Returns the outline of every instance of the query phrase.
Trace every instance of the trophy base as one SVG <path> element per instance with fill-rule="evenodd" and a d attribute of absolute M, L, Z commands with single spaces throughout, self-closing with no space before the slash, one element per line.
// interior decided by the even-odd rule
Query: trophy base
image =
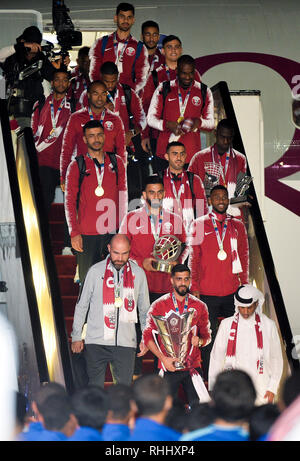
<path fill-rule="evenodd" d="M 174 365 L 177 371 L 180 370 L 186 369 L 185 368 L 185 367 L 183 363 L 179 362 L 175 362 Z"/>
<path fill-rule="evenodd" d="M 159 271 L 167 273 L 171 273 L 172 269 L 172 265 L 170 263 L 162 261 L 154 261 L 153 260 L 152 265 L 157 271 Z"/>

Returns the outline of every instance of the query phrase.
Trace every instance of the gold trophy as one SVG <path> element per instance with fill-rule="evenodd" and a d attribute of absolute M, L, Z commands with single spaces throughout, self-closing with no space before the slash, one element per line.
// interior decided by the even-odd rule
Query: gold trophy
<path fill-rule="evenodd" d="M 164 346 L 167 354 L 170 357 L 178 358 L 178 362 L 175 362 L 176 369 L 179 370 L 186 368 L 185 363 L 188 345 L 188 336 L 191 330 L 191 326 L 194 313 L 194 309 L 190 309 L 190 310 L 181 314 L 171 310 L 165 316 L 159 316 L 151 315 L 157 327 L 157 332 L 152 332 L 159 335 Z M 160 348 L 155 335 L 154 339 L 158 348 Z"/>
<path fill-rule="evenodd" d="M 155 243 L 153 249 L 153 254 L 156 260 L 152 262 L 153 267 L 158 271 L 170 273 L 172 269 L 172 262 L 176 261 L 180 255 L 182 250 L 182 242 L 176 237 L 172 235 L 162 235 Z"/>

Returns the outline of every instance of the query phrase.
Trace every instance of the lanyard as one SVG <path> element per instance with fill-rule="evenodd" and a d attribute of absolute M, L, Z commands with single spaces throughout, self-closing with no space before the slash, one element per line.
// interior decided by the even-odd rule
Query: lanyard
<path fill-rule="evenodd" d="M 171 76 L 169 67 L 166 65 L 165 66 L 165 67 L 167 75 L 169 82 L 171 80 Z"/>
<path fill-rule="evenodd" d="M 184 183 L 182 180 L 181 183 L 178 193 L 177 192 L 174 180 L 173 179 L 169 170 L 168 169 L 167 173 L 169 176 L 171 180 L 171 183 L 174 196 L 177 201 L 179 207 L 181 204 L 180 200 L 182 193 L 184 193 L 185 187 L 184 188 Z M 184 179 L 183 177 L 182 179 Z"/>
<path fill-rule="evenodd" d="M 178 93 L 179 101 L 180 115 L 180 119 L 183 120 L 184 120 L 184 115 L 186 108 L 190 95 L 191 90 L 189 89 L 184 101 L 184 102 L 180 91 L 180 87 L 178 85 Z"/>
<path fill-rule="evenodd" d="M 225 180 L 228 169 L 230 157 L 231 151 L 231 147 L 229 150 L 226 154 L 226 159 L 224 169 L 223 167 L 220 159 L 219 157 L 217 161 L 215 161 L 215 147 L 213 147 L 212 150 L 213 163 L 219 163 L 220 167 L 221 174 L 223 181 L 223 182 L 226 187 L 226 180 Z"/>
<path fill-rule="evenodd" d="M 215 218 L 211 215 L 210 215 L 216 235 L 220 251 L 221 250 L 223 250 L 223 244 L 227 229 L 228 222 L 228 218 L 225 219 L 223 229 L 222 235 L 222 239 L 221 240 L 219 232 Z"/>
<path fill-rule="evenodd" d="M 99 120 L 101 124 L 102 125 L 103 125 L 103 121 L 105 116 L 106 109 L 104 108 L 102 112 Z M 88 107 L 88 109 L 89 115 L 91 120 L 94 120 L 94 117 L 91 109 L 89 105 Z"/>
<path fill-rule="evenodd" d="M 116 110 L 117 106 L 116 103 L 118 100 L 119 94 L 119 90 L 117 87 L 114 98 L 108 91 L 107 93 L 107 97 L 109 101 L 113 104 L 114 108 L 114 112 L 117 114 L 120 112 Z"/>
<path fill-rule="evenodd" d="M 52 101 L 50 102 L 51 112 L 52 129 L 50 133 L 51 134 L 53 134 L 57 126 L 57 122 L 61 111 L 63 106 L 65 103 L 66 98 L 64 97 L 57 110 L 56 115 L 54 115 L 54 99 L 52 96 Z"/>
<path fill-rule="evenodd" d="M 180 313 L 179 310 L 177 300 L 175 296 L 174 292 L 172 292 L 172 296 L 173 302 L 175 309 L 178 314 Z M 186 295 L 184 305 L 184 311 L 183 311 L 184 313 L 187 312 L 188 306 L 188 295 Z"/>
<path fill-rule="evenodd" d="M 131 36 L 126 40 L 122 48 L 118 54 L 118 47 L 119 43 L 116 37 L 116 31 L 114 34 L 114 48 L 116 60 L 116 63 L 124 61 L 123 60 L 123 56 L 128 44 L 129 39 Z"/>
<path fill-rule="evenodd" d="M 94 165 L 96 173 L 98 185 L 101 189 L 103 180 L 104 172 L 104 162 L 103 164 L 99 164 L 99 162 L 98 161 L 98 165 L 100 165 L 100 173 L 99 172 L 99 168 L 98 168 L 96 163 L 94 159 L 91 157 L 89 153 L 87 153 L 87 156 L 92 160 L 93 160 Z M 102 167 L 103 165 L 103 169 Z"/>
<path fill-rule="evenodd" d="M 147 205 L 146 204 L 146 209 L 148 216 L 150 220 L 152 234 L 153 234 L 155 241 L 157 241 L 159 237 L 162 225 L 163 217 L 163 209 L 161 208 L 159 216 L 159 220 L 158 220 L 156 228 L 155 229 L 155 224 L 153 218 L 148 209 Z"/>

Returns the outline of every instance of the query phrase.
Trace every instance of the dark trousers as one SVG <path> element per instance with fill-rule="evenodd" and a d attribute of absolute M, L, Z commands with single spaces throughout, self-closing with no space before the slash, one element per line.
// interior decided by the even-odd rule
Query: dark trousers
<path fill-rule="evenodd" d="M 167 379 L 170 387 L 174 402 L 179 401 L 178 393 L 180 385 L 182 385 L 188 404 L 192 407 L 199 403 L 199 397 L 194 387 L 189 371 L 183 370 L 185 371 L 168 372 L 168 371 L 164 373 L 164 378 Z M 202 372 L 200 368 L 195 368 L 201 376 Z"/>
<path fill-rule="evenodd" d="M 77 252 L 77 262 L 79 271 L 79 275 L 80 283 L 83 284 L 87 273 L 90 267 L 100 261 L 104 259 L 108 255 L 108 251 L 107 246 L 114 234 L 105 234 L 101 235 L 100 234 L 96 235 L 82 235 L 83 245 L 83 252 Z"/>
<path fill-rule="evenodd" d="M 55 197 L 55 191 L 56 187 L 60 185 L 60 171 L 47 166 L 41 166 L 39 169 L 39 173 L 42 190 L 44 203 L 47 215 L 48 216 L 50 209 Z"/>
<path fill-rule="evenodd" d="M 204 380 L 207 381 L 208 377 L 209 361 L 210 355 L 217 332 L 218 327 L 220 318 L 225 318 L 229 317 L 233 315 L 235 310 L 234 305 L 234 293 L 223 297 L 202 295 L 201 294 L 200 299 L 207 305 L 209 316 L 211 331 L 211 343 L 207 346 L 201 348 L 202 365 Z"/>
<path fill-rule="evenodd" d="M 142 365 L 143 357 L 136 357 L 135 362 L 134 375 L 138 375 L 142 374 Z M 136 325 L 137 345 L 137 354 L 139 351 L 139 345 L 142 338 L 142 333 L 141 328 L 139 320 Z M 151 293 L 150 291 L 149 295 L 150 301 L 150 305 L 157 299 L 161 297 L 164 293 Z M 156 356 L 154 356 L 154 370 L 157 370 L 158 360 Z"/>
<path fill-rule="evenodd" d="M 84 353 L 88 378 L 88 384 L 104 387 L 105 377 L 107 366 L 109 363 L 114 384 L 121 383 L 130 386 L 132 382 L 135 354 L 136 352 L 134 348 L 118 346 L 105 346 L 93 344 L 86 344 Z"/>

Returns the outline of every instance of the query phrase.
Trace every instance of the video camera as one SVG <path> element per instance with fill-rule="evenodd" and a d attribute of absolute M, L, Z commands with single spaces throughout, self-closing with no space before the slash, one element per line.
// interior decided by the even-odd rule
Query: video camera
<path fill-rule="evenodd" d="M 68 51 L 72 49 L 73 46 L 82 46 L 82 33 L 75 30 L 73 23 L 68 13 L 70 10 L 65 6 L 64 1 L 58 0 L 53 0 L 52 11 L 52 15 L 53 25 L 57 35 L 57 39 L 61 49 L 60 52 L 55 54 L 62 56 L 63 61 L 68 54 Z"/>

